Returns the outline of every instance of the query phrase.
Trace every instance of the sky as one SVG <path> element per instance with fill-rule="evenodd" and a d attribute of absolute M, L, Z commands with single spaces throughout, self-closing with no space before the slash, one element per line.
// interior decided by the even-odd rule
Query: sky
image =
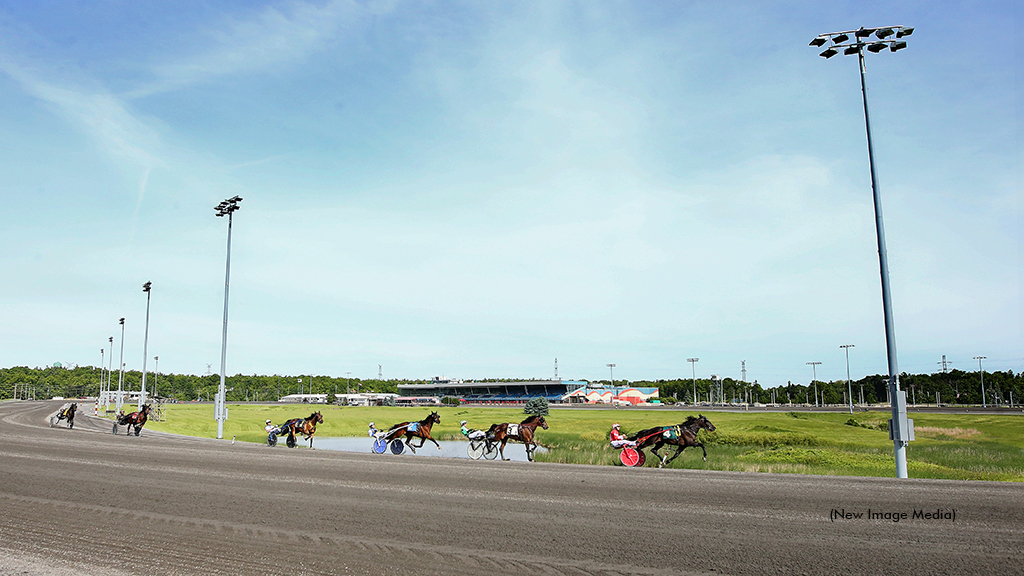
<path fill-rule="evenodd" d="M 972 370 L 1024 370 L 1021 102 L 1020 3 L 1011 1 L 661 2 L 624 1 L 470 2 L 316 0 L 179 2 L 0 0 L 0 366 L 99 365 L 122 352 L 127 369 L 196 374 L 220 372 L 228 223 L 213 210 L 223 198 L 244 198 L 232 218 L 227 373 L 371 378 L 554 378 L 578 379 L 656 380 L 717 375 L 772 385 L 846 379 L 846 343 L 851 377 L 887 373 L 880 278 L 863 109 L 856 56 L 823 58 L 808 43 L 819 33 L 892 25 L 914 26 L 907 50 L 866 55 L 866 81 L 890 276 L 899 371 L 934 374 L 945 356 L 951 369 Z M 152 282 L 146 343 L 147 281 Z"/>

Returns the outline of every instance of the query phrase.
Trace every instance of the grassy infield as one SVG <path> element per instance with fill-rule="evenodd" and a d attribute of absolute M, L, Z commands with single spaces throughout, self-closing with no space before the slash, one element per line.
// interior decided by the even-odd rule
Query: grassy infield
<path fill-rule="evenodd" d="M 885 428 L 890 412 L 825 413 L 773 412 L 708 413 L 717 430 L 699 433 L 709 452 L 708 462 L 701 461 L 699 449 L 688 449 L 672 464 L 672 468 L 894 477 L 893 447 Z M 980 480 L 1024 481 L 1024 417 L 1017 415 L 953 415 L 912 413 L 917 435 L 907 452 L 910 477 Z M 689 412 L 633 409 L 609 410 L 552 409 L 548 419 L 550 430 L 538 430 L 538 441 L 550 451 L 538 455 L 538 461 L 609 465 L 618 464 L 618 451 L 608 447 L 607 436 L 612 422 L 619 422 L 625 434 L 647 427 L 680 423 Z M 269 417 L 276 424 L 293 417 L 304 417 L 317 408 L 324 414 L 324 423 L 318 427 L 318 436 L 364 436 L 371 420 L 381 429 L 401 421 L 422 419 L 430 411 L 425 408 L 384 408 L 278 405 L 229 405 L 230 413 L 224 429 L 224 438 L 236 436 L 238 441 L 265 443 L 264 422 Z M 441 407 L 442 423 L 433 430 L 438 440 L 459 440 L 458 421 L 465 419 L 471 428 L 484 428 L 495 422 L 521 421 L 524 416 L 520 409 Z M 148 428 L 192 436 L 216 437 L 211 405 L 166 405 L 164 422 L 149 421 Z"/>

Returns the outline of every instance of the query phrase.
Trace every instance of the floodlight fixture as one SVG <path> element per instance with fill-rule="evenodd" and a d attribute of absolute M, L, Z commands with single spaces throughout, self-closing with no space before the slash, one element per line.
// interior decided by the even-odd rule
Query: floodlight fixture
<path fill-rule="evenodd" d="M 915 32 L 913 27 L 889 26 L 868 29 L 861 26 L 860 30 L 820 34 L 816 37 L 830 37 L 833 45 L 819 55 L 828 58 L 836 54 L 836 48 L 844 48 L 844 53 L 858 55 L 870 174 L 876 225 L 875 229 L 879 260 L 888 372 L 887 388 L 891 399 L 892 418 L 889 423 L 890 437 L 894 445 L 894 456 L 897 478 L 908 478 L 906 450 L 909 443 L 914 438 L 913 421 L 907 417 L 906 392 L 900 389 L 891 294 L 880 195 L 875 168 L 868 107 L 863 48 L 867 47 L 869 52 L 878 53 L 887 45 L 892 53 L 907 47 L 906 41 L 882 40 L 895 33 L 897 40 Z M 842 44 L 849 39 L 850 32 L 857 36 L 857 40 L 850 44 Z M 873 35 L 881 41 L 867 42 L 861 39 Z"/>
<path fill-rule="evenodd" d="M 824 36 L 818 36 L 811 41 L 809 45 L 812 46 L 819 47 L 825 44 L 828 39 Z"/>
<path fill-rule="evenodd" d="M 832 48 L 830 48 L 818 54 L 824 58 L 828 59 L 838 54 L 838 51 Z"/>

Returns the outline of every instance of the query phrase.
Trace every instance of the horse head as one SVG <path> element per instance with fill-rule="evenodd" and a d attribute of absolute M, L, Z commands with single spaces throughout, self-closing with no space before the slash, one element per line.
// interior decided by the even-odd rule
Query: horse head
<path fill-rule="evenodd" d="M 318 411 L 311 414 L 306 420 L 311 421 L 317 424 L 323 423 L 323 418 L 321 413 Z"/>
<path fill-rule="evenodd" d="M 139 412 L 140 415 L 148 415 L 151 409 L 150 405 L 146 404 L 145 404 Z"/>
<path fill-rule="evenodd" d="M 538 424 L 544 428 L 545 430 L 549 429 L 549 425 L 548 424 L 543 416 L 540 416 L 539 419 Z"/>
<path fill-rule="evenodd" d="M 435 424 L 439 424 L 441 421 L 439 414 L 435 411 L 432 411 L 430 415 L 429 415 L 427 419 L 430 423 Z"/>
<path fill-rule="evenodd" d="M 715 431 L 716 427 L 705 417 L 703 415 L 699 415 L 697 421 L 698 428 L 703 428 L 709 431 Z"/>

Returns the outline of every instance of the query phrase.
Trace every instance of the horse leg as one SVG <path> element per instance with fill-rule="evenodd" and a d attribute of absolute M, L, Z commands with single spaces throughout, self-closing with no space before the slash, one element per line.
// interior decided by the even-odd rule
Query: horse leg
<path fill-rule="evenodd" d="M 666 456 L 664 456 L 657 451 L 663 447 L 664 443 L 660 440 L 651 448 L 651 453 L 656 456 L 659 460 L 659 469 L 665 465 L 665 460 Z"/>
<path fill-rule="evenodd" d="M 504 457 L 504 455 L 503 451 L 505 446 L 507 442 L 507 437 L 503 437 L 505 438 L 502 438 L 501 444 L 499 448 L 499 452 L 501 457 L 503 461 L 507 461 L 511 459 L 509 459 Z"/>
<path fill-rule="evenodd" d="M 415 454 L 416 453 L 416 449 L 411 443 L 413 436 L 412 434 L 407 434 L 405 443 L 408 448 Z"/>
<path fill-rule="evenodd" d="M 442 449 L 437 441 L 431 437 L 428 437 L 428 439 L 434 443 L 440 451 Z M 425 443 L 425 438 L 423 442 L 421 442 L 421 448 L 424 442 Z"/>
<path fill-rule="evenodd" d="M 695 445 L 698 446 L 702 448 L 703 454 L 703 461 L 706 462 L 707 460 L 707 455 L 706 450 L 703 443 L 699 443 Z"/>
<path fill-rule="evenodd" d="M 679 444 L 676 453 L 663 464 L 667 465 L 669 464 L 680 455 L 687 445 L 683 444 Z"/>

